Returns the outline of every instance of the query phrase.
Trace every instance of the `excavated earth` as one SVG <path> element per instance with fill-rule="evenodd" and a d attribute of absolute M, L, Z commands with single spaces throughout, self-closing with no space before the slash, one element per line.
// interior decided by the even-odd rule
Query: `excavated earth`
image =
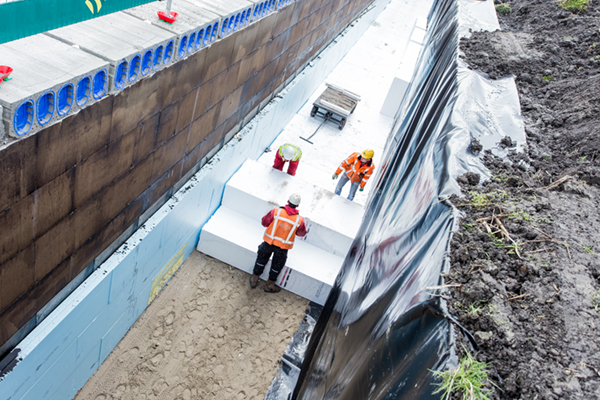
<path fill-rule="evenodd" d="M 527 137 L 525 152 L 513 151 L 507 160 L 498 159 L 483 150 L 480 154 L 494 177 L 482 183 L 474 173 L 458 177 L 465 196 L 452 200 L 463 213 L 460 230 L 454 233 L 452 243 L 449 301 L 450 311 L 475 338 L 479 346 L 475 358 L 488 364 L 490 399 L 600 399 L 600 302 L 598 298 L 600 282 L 600 2 L 593 0 L 585 12 L 566 12 L 553 0 L 513 0 L 507 2 L 513 12 L 499 16 L 501 31 L 477 33 L 461 41 L 461 55 L 471 68 L 494 79 L 515 75 Z M 468 341 L 459 333 L 459 352 L 470 351 Z M 507 136 L 499 145 L 511 148 L 515 143 Z M 475 152 L 481 147 L 474 141 L 470 149 Z"/>

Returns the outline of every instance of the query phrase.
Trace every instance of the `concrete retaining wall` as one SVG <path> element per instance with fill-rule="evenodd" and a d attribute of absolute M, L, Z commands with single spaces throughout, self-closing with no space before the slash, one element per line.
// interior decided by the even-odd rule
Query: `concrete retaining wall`
<path fill-rule="evenodd" d="M 0 150 L 0 224 L 4 227 L 0 232 L 0 344 L 4 343 L 26 324 L 38 324 L 36 314 L 61 290 L 87 268 L 95 268 L 95 259 L 162 196 L 225 141 L 259 105 L 270 96 L 365 7 L 366 1 L 348 2 L 344 0 L 302 0 L 272 14 L 243 30 L 232 34 L 169 68 L 163 70 L 114 96 L 110 96 L 50 127 Z"/>
<path fill-rule="evenodd" d="M 305 69 L 297 80 L 281 92 L 289 94 L 271 103 L 232 140 L 233 134 L 292 77 L 366 6 L 366 2 L 303 0 L 295 3 L 230 36 L 114 96 L 108 97 L 55 125 L 0 150 L 0 220 L 0 343 L 5 343 L 21 329 L 34 330 L 1 364 L 0 398 L 69 398 L 91 375 L 146 307 L 153 291 L 159 289 L 196 245 L 200 228 L 218 206 L 225 182 L 247 157 L 258 157 L 362 32 L 352 29 L 328 48 L 326 58 Z M 219 153 L 123 246 L 99 268 L 114 249 L 116 239 L 126 238 L 157 209 L 155 204 L 168 197 L 177 183 L 186 181 L 224 144 L 225 148 Z M 91 277 L 40 324 L 50 311 L 47 306 L 63 288 L 71 289 L 93 271 Z M 376 14 L 370 11 L 360 24 L 364 31 Z"/>

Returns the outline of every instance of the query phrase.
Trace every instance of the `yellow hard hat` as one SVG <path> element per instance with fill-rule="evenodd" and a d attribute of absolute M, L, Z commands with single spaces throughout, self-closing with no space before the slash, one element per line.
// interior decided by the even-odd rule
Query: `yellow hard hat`
<path fill-rule="evenodd" d="M 362 157 L 366 159 L 372 159 L 374 155 L 374 151 L 371 149 L 365 149 L 361 154 Z"/>

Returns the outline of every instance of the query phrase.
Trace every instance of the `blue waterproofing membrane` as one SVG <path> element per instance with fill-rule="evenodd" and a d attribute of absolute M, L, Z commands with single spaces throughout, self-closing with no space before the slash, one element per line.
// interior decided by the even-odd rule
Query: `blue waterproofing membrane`
<path fill-rule="evenodd" d="M 376 188 L 367 205 L 363 222 L 315 326 L 293 394 L 291 399 L 439 399 L 432 370 L 442 370 L 455 363 L 453 332 L 444 300 L 428 288 L 444 284 L 440 274 L 448 272 L 447 252 L 452 230 L 457 220 L 457 210 L 440 197 L 452 180 L 448 172 L 449 157 L 448 144 L 452 130 L 451 117 L 458 91 L 458 6 L 456 0 L 436 0 L 429 15 L 426 41 L 412 81 L 398 113 L 376 181 Z"/>

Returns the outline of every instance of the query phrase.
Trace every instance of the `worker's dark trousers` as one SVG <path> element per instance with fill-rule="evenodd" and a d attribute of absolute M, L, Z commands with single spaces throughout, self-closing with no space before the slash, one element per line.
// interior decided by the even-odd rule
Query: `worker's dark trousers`
<path fill-rule="evenodd" d="M 272 281 L 276 281 L 279 274 L 285 265 L 286 264 L 288 249 L 282 249 L 274 245 L 269 244 L 263 241 L 258 247 L 257 256 L 253 272 L 256 276 L 262 274 L 267 263 L 272 254 L 274 254 L 269 275 L 269 279 Z"/>

